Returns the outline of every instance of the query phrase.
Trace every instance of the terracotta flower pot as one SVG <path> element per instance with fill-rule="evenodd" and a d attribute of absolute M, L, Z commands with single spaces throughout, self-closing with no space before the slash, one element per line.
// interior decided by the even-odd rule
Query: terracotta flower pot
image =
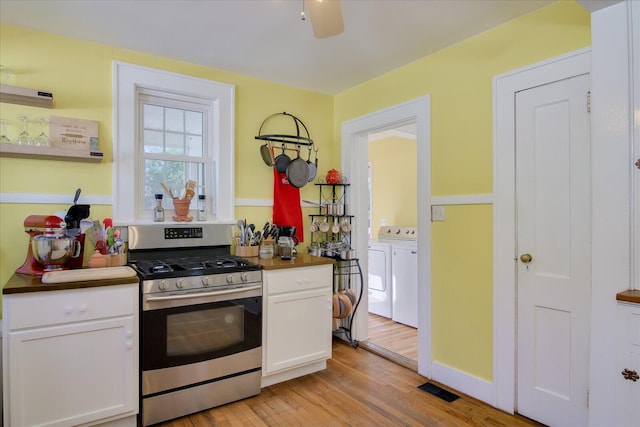
<path fill-rule="evenodd" d="M 189 212 L 191 200 L 189 199 L 173 199 L 173 203 L 176 215 L 172 217 L 174 221 L 181 222 L 188 222 L 192 221 L 193 217 L 189 216 Z"/>

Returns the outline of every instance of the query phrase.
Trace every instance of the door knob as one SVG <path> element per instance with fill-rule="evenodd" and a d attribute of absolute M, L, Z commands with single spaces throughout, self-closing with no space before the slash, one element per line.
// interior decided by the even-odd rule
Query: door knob
<path fill-rule="evenodd" d="M 532 260 L 532 256 L 529 254 L 522 254 L 520 257 L 521 262 L 526 263 L 530 263 Z"/>

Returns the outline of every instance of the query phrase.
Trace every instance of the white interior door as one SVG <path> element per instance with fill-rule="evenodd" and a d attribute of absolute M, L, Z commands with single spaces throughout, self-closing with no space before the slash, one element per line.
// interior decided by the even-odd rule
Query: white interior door
<path fill-rule="evenodd" d="M 586 426 L 587 414 L 590 294 L 591 290 L 591 266 L 590 132 L 587 103 L 590 80 L 586 74 L 519 92 L 516 96 L 516 184 L 518 269 L 517 276 L 517 412 L 551 426 Z"/>

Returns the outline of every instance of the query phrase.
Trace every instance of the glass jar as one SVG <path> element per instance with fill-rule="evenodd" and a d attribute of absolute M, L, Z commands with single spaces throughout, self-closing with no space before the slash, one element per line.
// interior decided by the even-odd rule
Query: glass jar
<path fill-rule="evenodd" d="M 205 195 L 199 195 L 198 198 L 198 212 L 197 217 L 198 221 L 204 221 L 207 219 L 206 206 L 205 199 Z"/>
<path fill-rule="evenodd" d="M 264 259 L 269 259 L 273 258 L 274 254 L 274 247 L 272 243 L 270 242 L 265 242 L 260 246 L 259 253 L 259 258 Z"/>
<path fill-rule="evenodd" d="M 163 222 L 165 216 L 164 212 L 164 208 L 162 207 L 162 203 L 163 195 L 161 194 L 155 194 L 156 204 L 156 205 L 153 211 L 153 218 L 154 222 Z"/>

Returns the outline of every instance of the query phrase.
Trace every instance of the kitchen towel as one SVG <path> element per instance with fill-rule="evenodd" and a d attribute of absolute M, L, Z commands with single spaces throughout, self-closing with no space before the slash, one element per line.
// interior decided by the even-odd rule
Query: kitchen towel
<path fill-rule="evenodd" d="M 279 172 L 273 167 L 274 177 L 274 194 L 273 215 L 272 220 L 275 225 L 282 226 L 296 226 L 296 236 L 300 242 L 303 242 L 303 224 L 300 200 L 300 190 L 289 183 L 285 173 Z"/>

